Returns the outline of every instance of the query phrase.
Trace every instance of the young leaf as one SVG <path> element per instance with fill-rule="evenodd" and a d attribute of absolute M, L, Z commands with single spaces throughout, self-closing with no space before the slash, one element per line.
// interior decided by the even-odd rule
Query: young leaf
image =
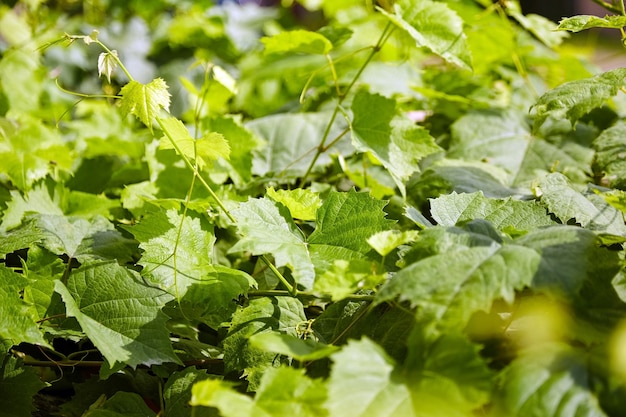
<path fill-rule="evenodd" d="M 112 368 L 120 363 L 133 367 L 141 364 L 148 365 L 170 362 L 180 363 L 173 350 L 169 338 L 169 333 L 165 325 L 167 318 L 160 310 L 168 298 L 162 291 L 146 285 L 135 272 L 120 266 L 114 262 L 87 262 L 71 273 L 66 286 L 60 281 L 56 281 L 54 290 L 61 295 L 66 306 L 67 315 L 76 318 L 84 332 L 104 356 Z"/>
<path fill-rule="evenodd" d="M 329 415 L 322 405 L 326 397 L 326 390 L 321 381 L 311 379 L 301 370 L 285 367 L 269 368 L 263 376 L 254 400 L 249 397 L 235 391 L 229 383 L 223 381 L 207 380 L 194 385 L 191 404 L 195 406 L 199 405 L 217 407 L 223 417 L 291 417 L 295 416 L 312 417 L 325 417 Z"/>
<path fill-rule="evenodd" d="M 317 226 L 314 232 L 310 235 L 308 240 L 310 244 L 334 246 L 349 249 L 364 254 L 372 250 L 366 240 L 371 236 L 378 232 L 389 229 L 394 221 L 386 219 L 383 209 L 386 205 L 385 201 L 376 200 L 367 194 L 351 190 L 347 193 L 331 192 L 317 212 Z"/>
<path fill-rule="evenodd" d="M 315 54 L 324 55 L 329 53 L 333 47 L 332 43 L 320 33 L 300 29 L 280 33 L 271 37 L 267 37 L 261 38 L 261 42 L 265 45 L 265 49 L 264 53 L 268 55 L 274 54 L 293 53 Z"/>
<path fill-rule="evenodd" d="M 253 335 L 250 339 L 251 346 L 264 351 L 277 353 L 291 357 L 299 361 L 310 361 L 322 359 L 327 357 L 338 350 L 337 346 L 328 345 L 309 339 L 303 339 L 282 333 L 260 333 Z"/>
<path fill-rule="evenodd" d="M 463 29 L 464 22 L 458 15 L 445 4 L 429 0 L 423 0 L 417 3 L 410 0 L 398 0 L 393 4 L 394 14 L 381 10 L 391 21 L 404 30 L 415 40 L 418 47 L 426 47 L 446 60 L 463 68 L 471 69 L 471 59 L 467 42 Z"/>
<path fill-rule="evenodd" d="M 360 290 L 366 290 L 374 288 L 386 279 L 386 274 L 375 274 L 375 265 L 368 261 L 356 259 L 350 260 L 336 259 L 329 268 L 324 271 L 315 281 L 314 290 L 323 293 L 330 294 L 333 301 L 338 301 Z"/>
<path fill-rule="evenodd" d="M 315 220 L 317 209 L 323 204 L 318 194 L 309 189 L 281 190 L 275 190 L 273 186 L 266 190 L 268 196 L 273 200 L 282 204 L 289 209 L 291 215 L 294 219 L 309 220 Z"/>
<path fill-rule="evenodd" d="M 122 96 L 120 109 L 124 115 L 134 114 L 138 119 L 152 131 L 152 125 L 153 121 L 158 115 L 161 108 L 169 112 L 170 99 L 170 95 L 168 91 L 168 87 L 164 80 L 160 78 L 156 78 L 149 83 L 144 85 L 134 80 L 132 80 L 121 88 L 120 95 Z"/>
<path fill-rule="evenodd" d="M 116 50 L 112 50 L 111 52 L 104 52 L 99 55 L 98 60 L 98 75 L 99 77 L 104 74 L 107 78 L 108 82 L 111 83 L 111 76 L 113 72 L 118 66 L 118 55 Z"/>
<path fill-rule="evenodd" d="M 404 194 L 404 182 L 413 173 L 418 170 L 418 162 L 426 156 L 442 150 L 426 130 L 402 118 L 394 118 L 396 105 L 395 101 L 378 94 L 372 94 L 361 89 L 356 95 L 352 103 L 352 110 L 354 114 L 352 125 L 353 136 L 352 141 L 356 148 L 362 152 L 369 151 L 387 168 Z"/>
<path fill-rule="evenodd" d="M 607 15 L 603 18 L 598 16 L 588 15 L 579 15 L 563 18 L 559 23 L 558 30 L 563 30 L 571 32 L 580 32 L 580 31 L 592 28 L 606 28 L 621 29 L 626 26 L 626 16 L 616 15 Z"/>
<path fill-rule="evenodd" d="M 452 226 L 478 218 L 484 219 L 492 223 L 497 229 L 502 230 L 508 227 L 512 227 L 518 230 L 532 230 L 538 227 L 555 224 L 543 206 L 534 201 L 522 201 L 509 199 L 500 199 L 486 198 L 481 191 L 469 194 L 460 194 L 454 193 L 430 200 L 432 217 L 442 226 Z"/>
<path fill-rule="evenodd" d="M 307 246 L 303 235 L 293 221 L 288 209 L 281 204 L 277 204 L 265 198 L 259 199 L 250 199 L 231 212 L 237 221 L 238 228 L 243 237 L 228 251 L 232 253 L 244 251 L 250 251 L 253 255 L 272 254 L 278 267 L 289 266 L 297 283 L 307 289 L 312 287 L 315 274 Z"/>
<path fill-rule="evenodd" d="M 164 414 L 170 417 L 191 417 L 193 412 L 189 403 L 191 399 L 192 386 L 201 381 L 208 380 L 210 377 L 205 370 L 199 370 L 192 367 L 187 367 L 181 371 L 172 373 L 168 378 L 163 390 L 163 399 L 165 403 Z M 193 416 L 202 417 L 208 417 L 208 413 L 201 413 L 205 410 L 195 410 Z"/>
<path fill-rule="evenodd" d="M 414 306 L 419 306 L 418 317 L 424 324 L 431 324 L 443 329 L 455 328 L 460 329 L 464 328 L 473 313 L 480 310 L 489 311 L 494 300 L 501 298 L 510 303 L 514 300 L 515 291 L 531 284 L 541 261 L 539 254 L 534 250 L 519 246 L 509 245 L 500 247 L 493 245 L 489 247 L 473 247 L 456 253 L 451 257 L 449 253 L 429 257 L 412 264 L 398 272 L 382 288 L 377 295 L 376 304 L 394 299 L 407 300 Z"/>
<path fill-rule="evenodd" d="M 367 240 L 368 244 L 378 252 L 381 256 L 385 256 L 395 249 L 399 246 L 414 241 L 418 238 L 419 232 L 412 230 L 403 231 L 393 230 L 387 230 L 376 233 Z"/>
<path fill-rule="evenodd" d="M 203 169 L 219 158 L 228 159 L 230 154 L 230 147 L 227 140 L 220 134 L 215 132 L 208 133 L 198 140 L 192 138 L 188 130 L 180 120 L 174 117 L 168 117 L 157 119 L 166 136 L 162 137 L 159 146 L 160 149 L 175 149 L 177 153 L 181 153 L 190 160 L 197 162 L 200 169 Z"/>
<path fill-rule="evenodd" d="M 616 95 L 620 88 L 624 86 L 624 79 L 626 75 L 626 68 L 618 68 L 589 78 L 567 82 L 543 94 L 531 108 L 535 118 L 534 127 L 535 132 L 548 118 L 559 119 L 567 119 L 574 125 L 579 119 L 592 110 L 605 104 L 607 100 Z"/>
<path fill-rule="evenodd" d="M 31 417 L 35 410 L 33 406 L 33 396 L 47 385 L 39 379 L 32 367 L 24 367 L 19 360 L 13 357 L 4 357 L 0 369 L 0 417 Z"/>

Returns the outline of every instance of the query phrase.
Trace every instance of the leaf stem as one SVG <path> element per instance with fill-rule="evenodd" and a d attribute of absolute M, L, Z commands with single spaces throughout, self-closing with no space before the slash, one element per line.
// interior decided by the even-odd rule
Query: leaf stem
<path fill-rule="evenodd" d="M 298 294 L 298 291 L 296 285 L 293 285 L 287 281 L 287 279 L 282 275 L 268 258 L 262 254 L 261 259 L 267 266 L 277 277 L 281 282 L 287 289 L 287 294 L 295 298 Z"/>
<path fill-rule="evenodd" d="M 613 4 L 607 3 L 606 1 L 600 0 L 591 0 L 595 3 L 614 13 L 619 14 L 625 15 L 624 10 L 624 5 L 623 0 L 620 0 L 620 6 L 616 6 Z"/>
<path fill-rule="evenodd" d="M 336 105 L 319 144 L 316 152 L 300 182 L 300 187 L 304 186 L 316 163 L 320 155 L 328 150 L 326 143 L 333 125 L 340 110 L 342 104 L 346 97 L 358 80 L 365 69 L 371 61 L 374 56 L 378 53 L 393 31 L 392 22 L 388 21 L 379 38 L 375 45 L 371 49 L 365 60 L 357 72 L 343 92 L 337 87 L 338 96 Z M 333 78 L 336 79 L 336 75 L 334 71 L 334 66 L 332 66 L 332 61 L 328 58 L 333 74 Z"/>
<path fill-rule="evenodd" d="M 261 290 L 257 291 L 248 291 L 248 297 L 275 297 L 294 296 L 289 291 L 279 290 Z M 303 298 L 308 298 L 326 301 L 331 301 L 333 297 L 329 294 L 321 293 L 316 293 L 305 291 L 299 291 L 296 297 Z M 342 299 L 353 301 L 373 301 L 375 297 L 374 295 L 358 294 L 353 294 L 345 297 Z"/>

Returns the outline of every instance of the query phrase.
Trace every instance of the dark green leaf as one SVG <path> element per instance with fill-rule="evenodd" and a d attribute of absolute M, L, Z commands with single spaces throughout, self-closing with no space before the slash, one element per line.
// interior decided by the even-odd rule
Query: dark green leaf
<path fill-rule="evenodd" d="M 31 417 L 34 409 L 31 397 L 46 386 L 39 378 L 31 367 L 24 367 L 20 361 L 12 357 L 7 357 L 4 360 L 0 369 L 0 417 Z"/>

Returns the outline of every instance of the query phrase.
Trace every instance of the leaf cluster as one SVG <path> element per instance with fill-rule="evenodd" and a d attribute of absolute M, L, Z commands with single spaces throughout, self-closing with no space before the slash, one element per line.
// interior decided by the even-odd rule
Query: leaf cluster
<path fill-rule="evenodd" d="M 479 416 L 619 416 L 626 405 L 626 293 L 624 256 L 626 197 L 624 68 L 601 72 L 560 46 L 566 33 L 597 27 L 623 29 L 625 12 L 604 17 L 576 16 L 554 24 L 538 16 L 522 14 L 518 2 L 407 0 L 367 2 L 352 0 L 299 2 L 308 19 L 299 20 L 289 7 L 137 0 L 108 2 L 106 15 L 87 8 L 76 13 L 71 3 L 24 1 L 0 10 L 0 417 L 37 415 L 90 416 Z M 77 36 L 85 22 L 101 24 L 101 30 Z"/>

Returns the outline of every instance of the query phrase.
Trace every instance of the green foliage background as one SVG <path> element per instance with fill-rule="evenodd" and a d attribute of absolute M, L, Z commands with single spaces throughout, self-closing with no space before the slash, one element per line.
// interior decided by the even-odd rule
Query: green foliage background
<path fill-rule="evenodd" d="M 88 416 L 493 416 L 618 416 L 626 406 L 626 289 L 624 269 L 626 163 L 624 68 L 603 72 L 589 64 L 566 39 L 567 33 L 600 27 L 623 30 L 626 14 L 622 1 L 611 1 L 606 17 L 576 16 L 556 25 L 536 15 L 522 15 L 517 1 L 493 2 L 485 0 L 306 1 L 269 8 L 204 1 L 21 1 L 0 7 L 0 417 L 37 415 Z"/>

